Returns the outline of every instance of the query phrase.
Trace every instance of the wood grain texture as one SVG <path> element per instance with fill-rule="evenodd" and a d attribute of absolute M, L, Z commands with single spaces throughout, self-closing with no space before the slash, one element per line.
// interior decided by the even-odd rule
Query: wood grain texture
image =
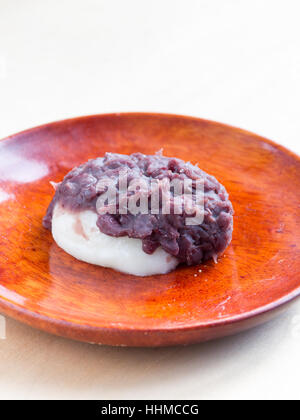
<path fill-rule="evenodd" d="M 158 346 L 193 343 L 235 333 L 265 322 L 284 309 L 289 302 L 300 294 L 300 160 L 296 155 L 273 143 L 248 132 L 217 123 L 187 117 L 153 114 L 118 114 L 78 118 L 46 125 L 13 136 L 0 142 L 0 311 L 30 325 L 52 333 L 83 341 L 115 345 L 144 346 Z M 42 227 L 42 219 L 53 195 L 49 180 L 59 182 L 72 167 L 108 152 L 128 154 L 139 151 L 149 155 L 163 147 L 166 156 L 174 156 L 196 163 L 204 170 L 216 176 L 228 190 L 235 209 L 235 226 L 233 242 L 217 265 L 212 262 L 200 267 L 182 267 L 167 275 L 140 278 L 79 262 L 57 247 L 48 231 Z"/>

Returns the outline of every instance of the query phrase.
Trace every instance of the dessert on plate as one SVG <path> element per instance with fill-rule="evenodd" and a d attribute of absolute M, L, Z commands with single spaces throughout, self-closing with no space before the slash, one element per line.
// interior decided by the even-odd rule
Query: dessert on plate
<path fill-rule="evenodd" d="M 138 153 L 127 155 L 108 153 L 103 157 L 91 160 L 69 172 L 60 184 L 52 183 L 55 189 L 55 194 L 44 219 L 44 226 L 50 230 L 56 243 L 65 251 L 79 260 L 139 276 L 169 273 L 180 264 L 197 265 L 211 259 L 217 260 L 231 242 L 233 229 L 233 208 L 226 190 L 213 176 L 209 175 L 196 166 L 179 159 L 166 157 L 160 152 L 155 155 L 146 155 Z"/>

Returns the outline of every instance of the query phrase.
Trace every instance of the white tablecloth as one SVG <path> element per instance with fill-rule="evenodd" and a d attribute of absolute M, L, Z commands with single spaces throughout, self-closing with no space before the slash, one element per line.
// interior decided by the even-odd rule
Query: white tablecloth
<path fill-rule="evenodd" d="M 242 127 L 270 138 L 300 153 L 300 120 L 299 116 L 300 96 L 300 1 L 295 0 L 49 0 L 0 0 L 0 138 L 26 128 L 54 120 L 80 115 L 121 111 L 152 111 L 193 115 Z M 300 304 L 296 302 L 287 313 L 271 323 L 246 333 L 214 342 L 183 348 L 151 349 L 120 349 L 77 343 L 40 332 L 9 319 L 6 323 L 6 340 L 0 339 L 0 398 L 54 398 L 133 399 L 168 398 L 172 399 L 253 398 L 299 398 Z M 0 338 L 3 333 L 3 321 L 0 320 Z"/>

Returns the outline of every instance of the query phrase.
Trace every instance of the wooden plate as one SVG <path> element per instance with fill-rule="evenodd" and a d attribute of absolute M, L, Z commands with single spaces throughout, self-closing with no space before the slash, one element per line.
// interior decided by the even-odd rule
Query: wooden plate
<path fill-rule="evenodd" d="M 83 341 L 115 345 L 140 346 L 157 346 L 193 343 L 235 333 L 265 322 L 284 309 L 290 301 L 300 295 L 300 158 L 274 143 L 248 132 L 213 122 L 188 117 L 151 114 L 117 114 L 85 117 L 49 124 L 9 137 L 0 143 L 0 311 L 30 325 L 55 334 Z M 213 262 L 200 267 L 182 267 L 168 275 L 140 278 L 79 262 L 58 248 L 52 239 L 51 234 L 42 227 L 42 219 L 53 194 L 49 181 L 60 181 L 71 168 L 91 158 L 101 156 L 108 151 L 127 154 L 138 151 L 151 154 L 163 147 L 166 156 L 174 156 L 197 163 L 206 171 L 214 175 L 227 187 L 235 208 L 235 230 L 232 244 L 216 266 Z"/>

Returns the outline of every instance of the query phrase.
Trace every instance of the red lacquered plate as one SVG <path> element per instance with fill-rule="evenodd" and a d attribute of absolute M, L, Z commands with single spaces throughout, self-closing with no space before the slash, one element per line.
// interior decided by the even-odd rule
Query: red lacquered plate
<path fill-rule="evenodd" d="M 269 141 L 248 132 L 221 124 L 188 117 L 153 114 L 118 114 L 84 117 L 45 125 L 10 137 L 0 142 L 0 308 L 1 312 L 37 328 L 77 340 L 114 345 L 141 346 L 158 346 L 194 343 L 239 332 L 269 320 L 300 294 L 300 160 L 296 155 Z M 42 227 L 42 219 L 53 194 L 49 181 L 60 181 L 71 168 L 91 158 L 101 156 L 107 151 L 128 154 L 139 151 L 150 155 L 163 147 L 166 156 L 174 156 L 197 163 L 201 168 L 217 177 L 227 188 L 235 208 L 235 228 L 233 242 L 217 265 L 212 262 L 200 267 L 182 267 L 167 275 L 139 278 L 77 261 L 56 246 L 50 233 Z"/>

